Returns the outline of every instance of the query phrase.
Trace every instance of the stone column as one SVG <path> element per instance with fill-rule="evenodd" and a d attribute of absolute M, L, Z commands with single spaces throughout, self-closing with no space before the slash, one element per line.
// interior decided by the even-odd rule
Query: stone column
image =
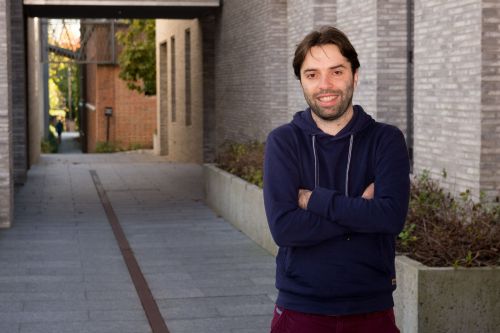
<path fill-rule="evenodd" d="M 12 134 L 12 130 L 11 107 L 12 103 L 11 92 L 11 72 L 10 33 L 10 0 L 0 0 L 0 228 L 9 227 L 11 224 L 13 216 L 13 187 Z"/>
<path fill-rule="evenodd" d="M 407 88 L 406 84 L 407 76 L 407 0 L 361 0 L 357 1 L 343 0 L 337 0 L 337 26 L 346 33 L 357 51 L 361 65 L 358 87 L 352 103 L 362 105 L 366 111 L 380 121 L 395 125 L 406 133 L 407 115 Z"/>
<path fill-rule="evenodd" d="M 491 151 L 482 148 L 482 126 L 486 126 L 482 117 L 482 111 L 486 115 L 492 114 L 489 106 L 482 107 L 482 86 L 486 89 L 489 85 L 483 85 L 482 68 L 482 57 L 486 56 L 482 50 L 482 40 L 487 40 L 482 33 L 482 0 L 465 1 L 447 0 L 415 0 L 414 55 L 414 117 L 415 138 L 414 142 L 415 172 L 429 170 L 432 176 L 442 180 L 443 185 L 453 192 L 459 192 L 469 188 L 477 198 L 480 190 L 481 164 L 482 154 L 489 155 Z M 445 180 L 441 176 L 444 171 L 447 175 Z M 494 135 L 483 133 L 493 139 Z M 493 101 L 485 96 L 484 101 Z M 498 127 L 496 133 L 498 146 Z M 493 108 L 498 110 L 498 103 Z"/>
<path fill-rule="evenodd" d="M 26 76 L 25 69 L 26 65 L 25 58 L 25 30 L 23 14 L 23 2 L 20 0 L 10 0 L 10 28 L 11 40 L 9 50 L 11 57 L 11 73 L 12 77 L 11 84 L 12 107 L 13 143 L 14 180 L 16 184 L 22 184 L 26 181 L 28 165 L 27 130 L 27 101 L 29 96 L 26 96 Z"/>
<path fill-rule="evenodd" d="M 481 62 L 482 66 L 481 95 L 481 139 L 480 188 L 491 199 L 500 197 L 500 85 L 500 3 L 496 0 L 483 0 L 482 9 L 482 55 Z"/>

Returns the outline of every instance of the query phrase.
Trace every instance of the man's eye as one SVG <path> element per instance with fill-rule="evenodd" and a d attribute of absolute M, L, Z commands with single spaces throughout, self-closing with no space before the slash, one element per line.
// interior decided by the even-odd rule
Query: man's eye
<path fill-rule="evenodd" d="M 339 70 L 335 71 L 334 70 L 334 75 L 337 76 L 343 75 L 342 74 L 343 72 Z"/>
<path fill-rule="evenodd" d="M 306 73 L 306 78 L 309 79 L 314 79 L 316 76 L 316 74 L 312 73 L 308 73 L 307 75 Z"/>

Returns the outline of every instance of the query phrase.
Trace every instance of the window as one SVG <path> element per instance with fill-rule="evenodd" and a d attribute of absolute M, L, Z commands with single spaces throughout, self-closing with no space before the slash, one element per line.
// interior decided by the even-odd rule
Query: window
<path fill-rule="evenodd" d="M 176 122 L 176 85 L 175 64 L 175 38 L 173 35 L 171 38 L 171 100 L 172 118 L 172 122 Z"/>
<path fill-rule="evenodd" d="M 192 124 L 191 107 L 191 43 L 190 30 L 186 28 L 185 33 L 185 120 L 186 126 L 190 126 Z"/>

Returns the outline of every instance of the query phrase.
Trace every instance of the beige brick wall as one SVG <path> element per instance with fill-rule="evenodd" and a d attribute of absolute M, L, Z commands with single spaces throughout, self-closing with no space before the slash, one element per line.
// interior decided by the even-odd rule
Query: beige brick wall
<path fill-rule="evenodd" d="M 11 85 L 11 72 L 10 29 L 9 24 L 10 10 L 9 1 L 5 0 L 0 0 L 0 228 L 7 227 L 12 223 L 13 213 L 13 179 L 12 140 L 12 117 L 11 112 L 12 108 Z"/>
<path fill-rule="evenodd" d="M 160 145 L 168 145 L 159 148 L 155 147 L 155 151 L 167 152 L 169 161 L 203 163 L 203 70 L 201 26 L 199 20 L 158 20 L 156 27 L 157 53 L 158 106 L 157 113 L 158 133 Z M 187 125 L 186 116 L 185 37 L 186 28 L 190 31 L 191 48 L 190 55 L 191 62 L 190 69 L 191 97 L 191 124 Z M 165 55 L 158 53 L 161 49 L 160 45 L 166 42 L 167 48 L 166 60 L 167 66 L 166 72 L 159 71 L 160 63 Z M 173 81 L 172 72 L 172 37 L 175 37 L 175 92 L 172 92 Z M 175 96 L 175 108 L 173 109 L 172 100 Z M 171 117 L 175 111 L 175 120 Z M 165 72 L 167 77 L 165 81 Z"/>

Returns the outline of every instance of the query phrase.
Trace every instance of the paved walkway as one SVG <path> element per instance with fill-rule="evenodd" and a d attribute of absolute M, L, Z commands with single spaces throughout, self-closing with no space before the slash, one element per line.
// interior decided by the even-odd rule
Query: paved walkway
<path fill-rule="evenodd" d="M 12 229 L 0 230 L 0 333 L 145 333 L 151 330 L 88 170 L 96 170 L 124 230 L 154 297 L 171 333 L 223 332 L 254 333 L 268 332 L 276 293 L 274 286 L 274 258 L 225 221 L 215 215 L 203 202 L 202 168 L 197 165 L 173 164 L 147 153 L 43 155 L 40 163 L 29 171 L 27 184 L 15 190 L 15 217 Z"/>
<path fill-rule="evenodd" d="M 78 140 L 79 140 L 79 132 L 62 132 L 61 135 L 61 142 L 58 149 L 58 153 L 61 154 L 80 154 L 82 153 L 80 144 Z"/>

